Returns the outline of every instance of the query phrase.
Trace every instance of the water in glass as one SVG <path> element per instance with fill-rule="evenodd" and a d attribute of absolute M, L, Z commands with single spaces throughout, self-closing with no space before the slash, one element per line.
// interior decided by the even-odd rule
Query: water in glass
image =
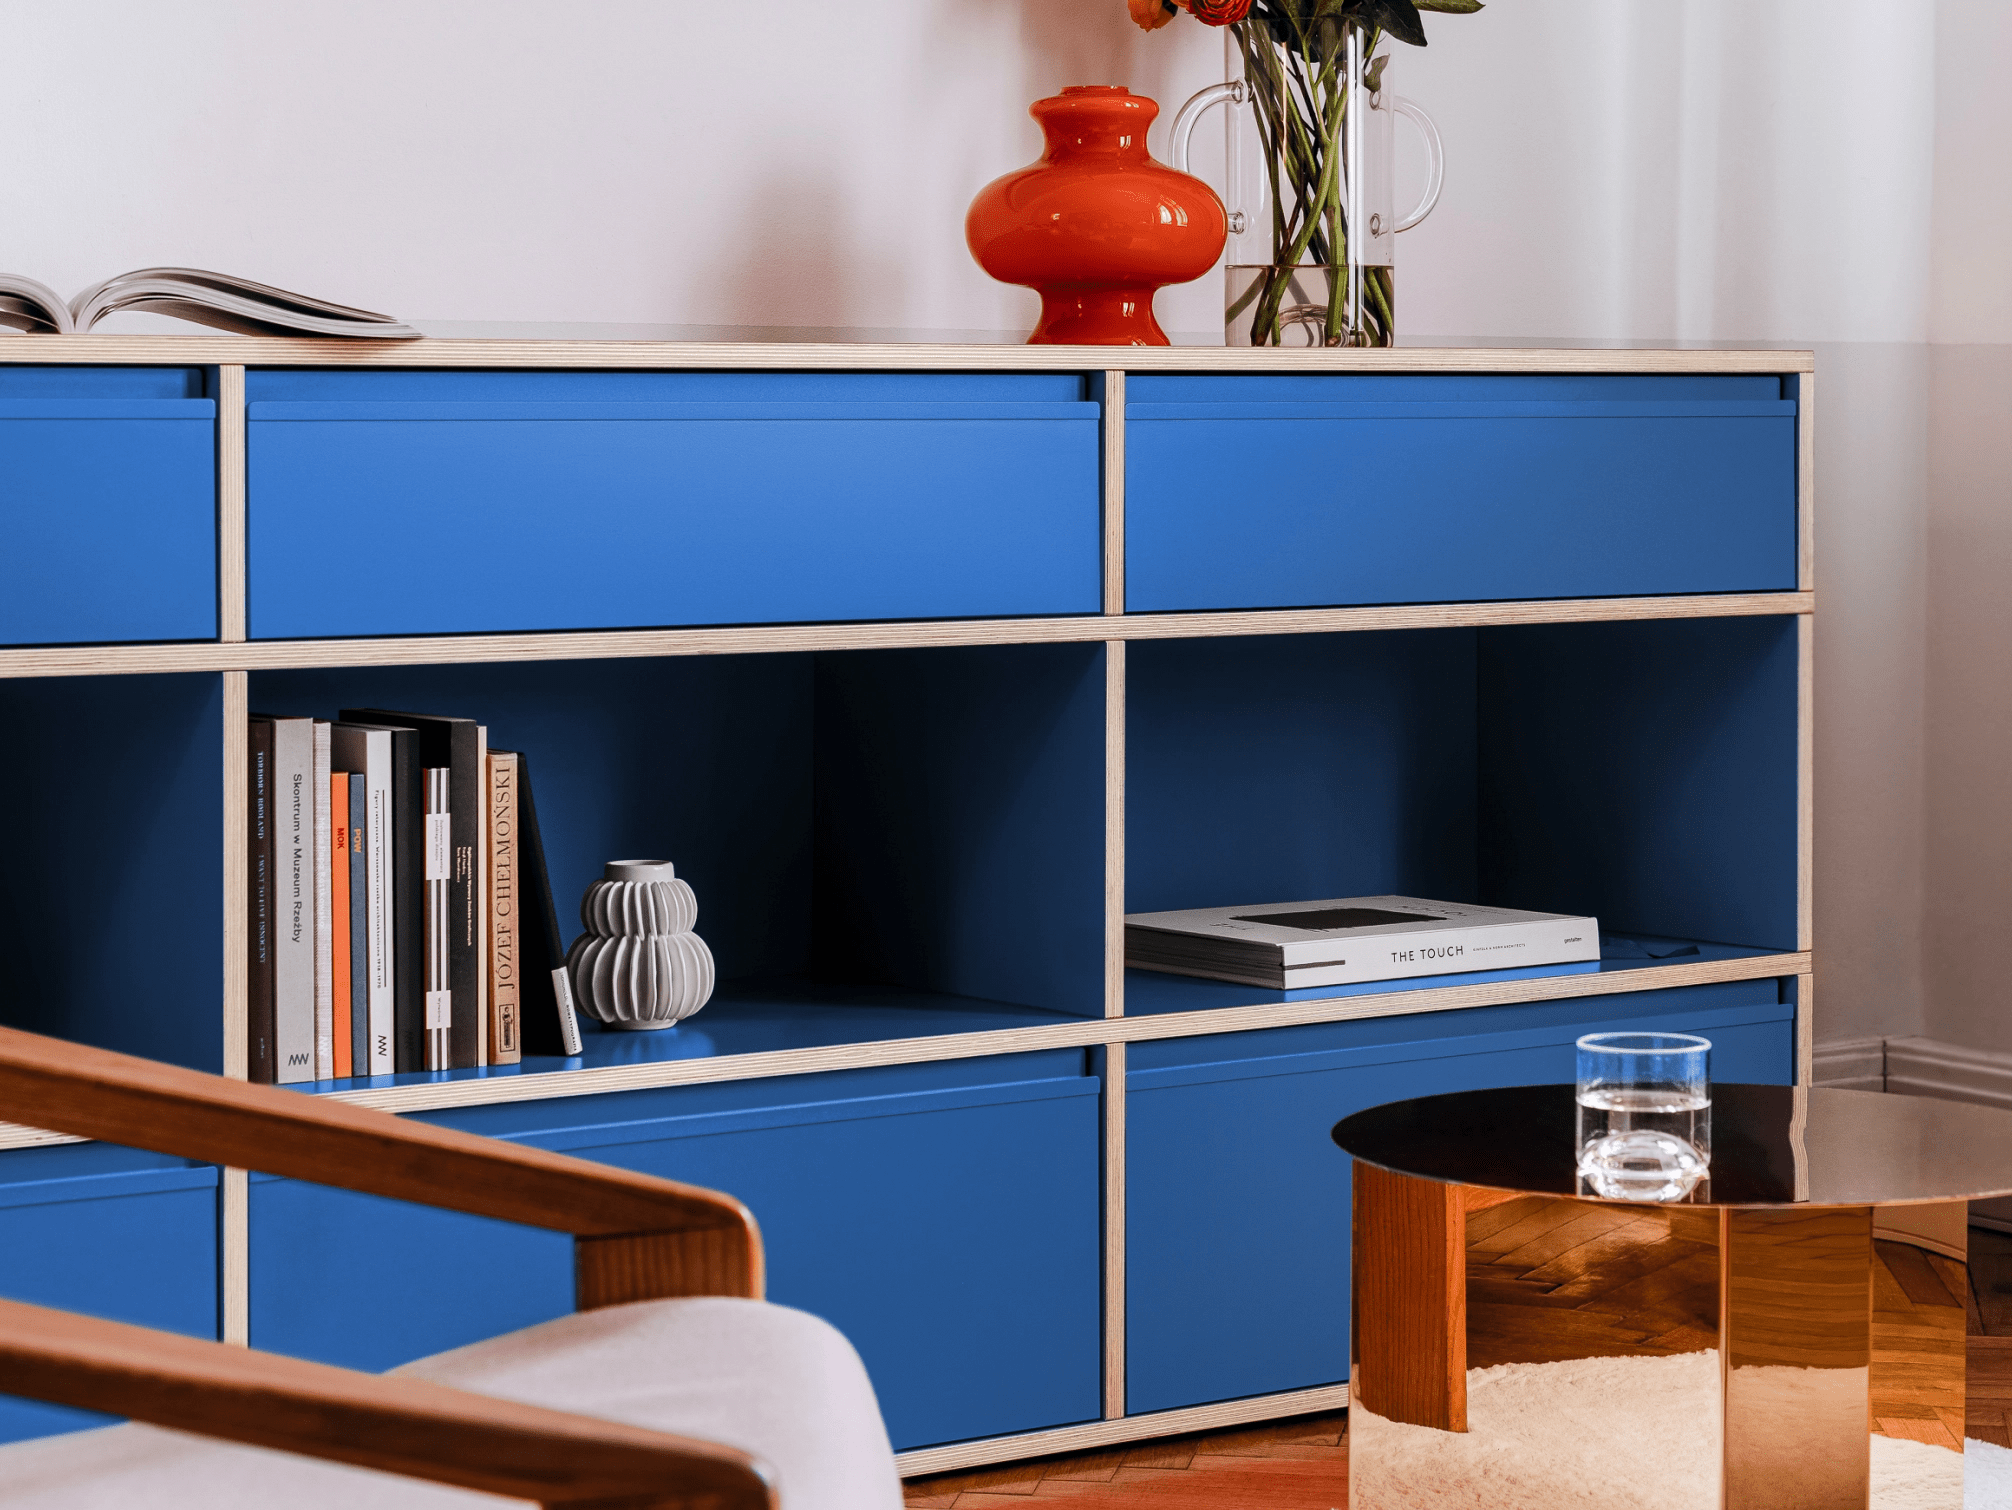
<path fill-rule="evenodd" d="M 1681 1199 L 1690 1193 L 1709 1168 L 1710 1108 L 1709 1094 L 1686 1086 L 1623 1087 L 1605 1085 L 1581 1089 L 1578 1096 L 1579 1173 L 1596 1194 L 1606 1198 L 1664 1201 Z"/>

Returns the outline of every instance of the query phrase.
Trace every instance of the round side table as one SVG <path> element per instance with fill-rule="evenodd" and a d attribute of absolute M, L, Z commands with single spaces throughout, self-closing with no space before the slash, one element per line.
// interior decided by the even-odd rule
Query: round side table
<path fill-rule="evenodd" d="M 1457 1093 L 1387 1104 L 1344 1118 L 1331 1136 L 1353 1158 L 1351 1510 L 1535 1503 L 1532 1475 L 1554 1475 L 1556 1505 L 1641 1504 L 1680 1510 L 1854 1510 L 1886 1504 L 1964 1510 L 1966 1394 L 1967 1201 L 2012 1193 L 2012 1111 L 1882 1093 L 1743 1085 L 1713 1086 L 1710 1177 L 1682 1200 L 1650 1207 L 1594 1197 L 1577 1176 L 1574 1086 L 1549 1085 Z M 1470 1268 L 1477 1316 L 1510 1318 L 1487 1333 L 1488 1368 L 1469 1375 Z M 2002 1446 L 1974 1449 L 1969 1467 L 1973 1505 L 1983 1475 L 2007 1484 Z M 1470 1433 L 1470 1383 L 1504 1404 L 1463 1443 L 1432 1435 Z M 1588 1476 L 1608 1474 L 1629 1487 L 1606 1498 Z M 1499 1414 L 1518 1402 L 1539 1401 L 1537 1418 Z"/>

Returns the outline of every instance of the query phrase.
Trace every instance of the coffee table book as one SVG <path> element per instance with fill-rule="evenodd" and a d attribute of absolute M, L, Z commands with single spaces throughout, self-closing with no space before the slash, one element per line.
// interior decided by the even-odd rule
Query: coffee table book
<path fill-rule="evenodd" d="M 1125 926 L 1126 966 L 1279 989 L 1321 987 L 1435 975 L 1599 960 L 1598 921 L 1591 918 L 1388 895 L 1129 914 Z"/>

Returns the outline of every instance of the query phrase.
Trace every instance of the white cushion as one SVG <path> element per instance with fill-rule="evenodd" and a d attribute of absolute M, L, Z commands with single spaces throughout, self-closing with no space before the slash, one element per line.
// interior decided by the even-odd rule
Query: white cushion
<path fill-rule="evenodd" d="M 396 1371 L 470 1390 L 730 1445 L 758 1455 L 774 1470 L 782 1510 L 900 1510 L 902 1494 L 893 1454 L 865 1371 L 851 1345 L 832 1326 L 802 1312 L 754 1301 L 706 1298 L 647 1302 L 570 1315 L 525 1330 L 418 1361 Z M 0 1446 L 0 1505 L 10 1510 L 196 1510 L 472 1510 L 524 1503 L 390 1475 L 131 1424 Z"/>

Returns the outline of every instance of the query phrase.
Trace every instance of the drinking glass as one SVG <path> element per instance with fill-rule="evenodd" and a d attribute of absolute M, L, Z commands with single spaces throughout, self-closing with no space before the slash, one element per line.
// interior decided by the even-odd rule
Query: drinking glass
<path fill-rule="evenodd" d="M 1604 1033 L 1587 1035 L 1577 1040 L 1577 1088 L 1578 1172 L 1585 1185 L 1604 1198 L 1670 1202 L 1686 1198 L 1708 1171 L 1710 1159 L 1709 1041 L 1701 1037 L 1664 1033 Z"/>

